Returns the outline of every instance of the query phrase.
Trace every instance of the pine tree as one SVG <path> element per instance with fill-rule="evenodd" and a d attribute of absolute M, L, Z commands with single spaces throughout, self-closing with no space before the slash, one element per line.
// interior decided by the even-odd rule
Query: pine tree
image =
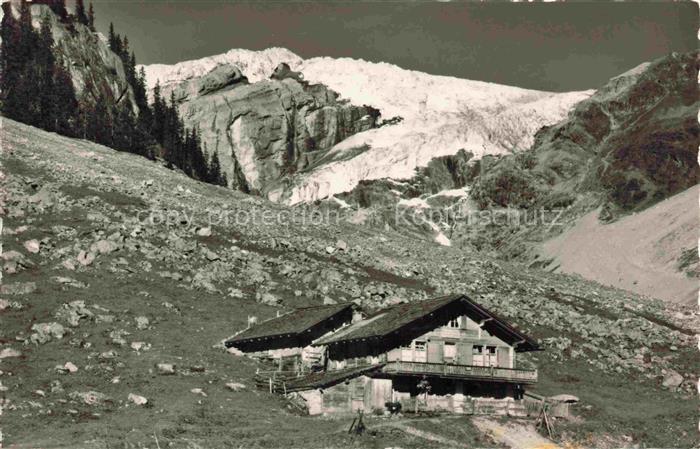
<path fill-rule="evenodd" d="M 218 154 L 215 150 L 211 157 L 208 169 L 208 176 L 207 182 L 218 185 L 226 186 L 226 181 L 225 174 L 222 174 Z"/>
<path fill-rule="evenodd" d="M 20 4 L 20 14 L 18 19 L 14 19 L 11 13 L 3 15 L 2 66 L 3 70 L 2 79 L 2 112 L 9 117 L 27 124 L 37 125 L 41 118 L 41 100 L 36 94 L 38 89 L 40 68 L 37 62 L 37 55 L 40 51 L 39 35 L 33 30 L 31 14 L 27 0 L 22 0 Z"/>
<path fill-rule="evenodd" d="M 43 3 L 47 4 L 50 8 L 59 18 L 63 22 L 68 22 L 68 14 L 66 6 L 65 0 L 46 0 L 41 2 L 34 2 L 37 3 Z"/>
<path fill-rule="evenodd" d="M 108 45 L 110 49 L 114 52 L 116 47 L 116 36 L 113 23 L 111 22 L 110 21 L 108 36 Z"/>
<path fill-rule="evenodd" d="M 54 95 L 55 91 L 54 86 L 54 68 L 55 62 L 53 54 L 53 39 L 51 28 L 50 20 L 48 16 L 44 16 L 41 23 L 40 28 L 39 37 L 34 55 L 34 60 L 31 65 L 31 70 L 35 77 L 34 80 L 37 90 L 35 94 L 38 100 L 38 109 L 36 112 L 37 116 L 31 121 L 37 126 L 47 130 L 54 131 L 56 127 L 55 118 L 55 109 L 56 105 Z"/>
<path fill-rule="evenodd" d="M 75 12 L 76 18 L 78 22 L 84 25 L 89 25 L 89 21 L 88 16 L 85 9 L 84 2 L 83 0 L 76 0 Z"/>
<path fill-rule="evenodd" d="M 63 68 L 62 64 L 56 64 L 54 71 L 54 92 L 53 97 L 55 98 L 54 105 L 54 130 L 60 134 L 71 136 L 77 136 L 79 123 L 79 107 L 73 83 L 69 73 Z"/>
<path fill-rule="evenodd" d="M 2 40 L 0 44 L 0 91 L 6 96 L 16 82 L 16 78 L 21 62 L 18 57 L 19 29 L 19 25 L 11 12 L 11 3 L 2 3 L 3 15 L 2 20 L 0 23 L 0 37 Z"/>
<path fill-rule="evenodd" d="M 88 25 L 91 31 L 95 32 L 96 31 L 95 24 L 95 15 L 93 6 L 92 2 L 90 2 L 88 12 Z"/>

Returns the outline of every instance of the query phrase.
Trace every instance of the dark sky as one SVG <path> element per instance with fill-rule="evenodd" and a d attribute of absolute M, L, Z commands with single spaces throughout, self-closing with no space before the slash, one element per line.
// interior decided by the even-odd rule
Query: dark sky
<path fill-rule="evenodd" d="M 111 20 L 118 32 L 128 37 L 139 63 L 172 63 L 221 53 L 233 48 L 262 49 L 272 46 L 286 47 L 303 57 L 324 56 L 343 56 L 394 63 L 402 67 L 426 72 L 547 90 L 561 91 L 599 87 L 608 79 L 641 63 L 675 51 L 690 51 L 697 46 L 698 10 L 694 3 L 572 3 L 524 4 L 500 3 L 350 2 L 248 1 L 244 2 L 182 1 L 113 1 L 94 0 L 98 29 L 105 33 Z"/>

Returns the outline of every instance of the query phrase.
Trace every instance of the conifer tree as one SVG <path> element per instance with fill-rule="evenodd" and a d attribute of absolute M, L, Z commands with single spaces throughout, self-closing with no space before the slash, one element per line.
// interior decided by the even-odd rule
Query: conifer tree
<path fill-rule="evenodd" d="M 77 21 L 82 24 L 87 26 L 89 23 L 88 15 L 87 15 L 83 0 L 76 0 L 75 13 Z"/>
<path fill-rule="evenodd" d="M 218 154 L 215 150 L 211 157 L 208 169 L 208 177 L 207 182 L 218 185 L 226 186 L 226 182 L 225 175 L 222 173 L 219 159 Z"/>
<path fill-rule="evenodd" d="M 114 52 L 116 47 L 116 36 L 113 23 L 111 22 L 110 22 L 108 34 L 108 45 L 110 49 Z"/>
<path fill-rule="evenodd" d="M 90 2 L 88 12 L 88 25 L 91 31 L 95 32 L 96 31 L 94 21 L 95 23 L 95 15 L 93 6 L 92 2 Z"/>

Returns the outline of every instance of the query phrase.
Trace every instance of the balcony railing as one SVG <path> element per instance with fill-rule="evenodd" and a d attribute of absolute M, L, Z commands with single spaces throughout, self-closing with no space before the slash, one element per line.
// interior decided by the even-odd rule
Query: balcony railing
<path fill-rule="evenodd" d="M 527 384 L 536 383 L 538 377 L 537 370 L 528 370 L 497 367 L 491 367 L 467 365 L 457 365 L 433 363 L 409 362 L 398 361 L 386 363 L 382 371 L 389 374 L 429 375 L 453 378 L 496 381 Z"/>

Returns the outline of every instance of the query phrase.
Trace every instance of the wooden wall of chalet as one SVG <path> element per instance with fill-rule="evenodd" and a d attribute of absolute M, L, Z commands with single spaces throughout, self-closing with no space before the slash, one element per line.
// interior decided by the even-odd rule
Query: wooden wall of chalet
<path fill-rule="evenodd" d="M 403 411 L 410 412 L 415 410 L 417 401 L 419 410 L 441 410 L 460 414 L 509 415 L 521 416 L 526 412 L 521 401 L 513 401 L 514 385 L 503 385 L 485 384 L 481 387 L 475 387 L 474 382 L 434 380 L 433 391 L 426 397 L 417 393 L 415 388 L 416 378 L 371 378 L 364 375 L 324 389 L 311 390 L 299 393 L 304 397 L 310 415 L 327 414 L 352 414 L 359 410 L 369 413 L 384 411 L 386 402 L 393 401 L 401 402 Z"/>

